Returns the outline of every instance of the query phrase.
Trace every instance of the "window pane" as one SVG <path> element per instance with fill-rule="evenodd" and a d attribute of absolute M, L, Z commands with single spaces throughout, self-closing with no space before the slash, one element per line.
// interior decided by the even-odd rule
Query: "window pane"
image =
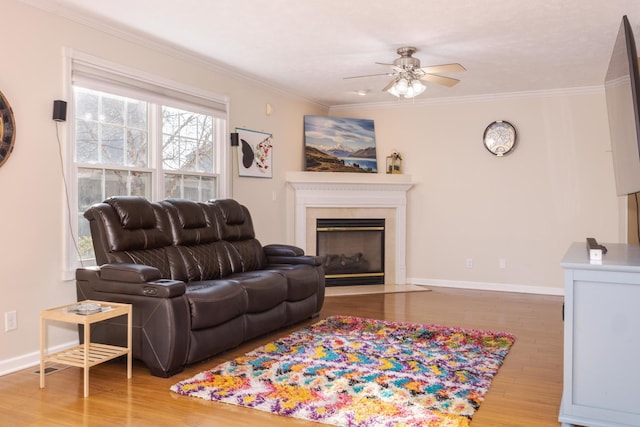
<path fill-rule="evenodd" d="M 75 87 L 76 126 L 76 158 L 78 162 L 87 163 L 97 163 L 141 167 L 148 167 L 149 163 L 148 134 L 148 106 L 146 102 L 96 91 Z"/>
<path fill-rule="evenodd" d="M 88 221 L 84 218 L 83 214 L 92 204 L 100 202 L 104 199 L 102 187 L 103 187 L 103 171 L 99 170 L 78 168 L 78 210 L 77 214 L 78 236 L 77 244 L 81 259 L 93 259 L 94 255 L 90 230 Z"/>
<path fill-rule="evenodd" d="M 173 197 L 182 198 L 199 201 L 204 201 L 216 198 L 216 177 L 204 177 L 193 175 L 165 174 L 165 198 Z"/>
<path fill-rule="evenodd" d="M 201 146 L 199 151 L 198 162 L 196 170 L 207 173 L 213 173 L 213 165 L 214 161 L 213 156 L 213 141 L 200 141 Z"/>
<path fill-rule="evenodd" d="M 152 198 L 151 187 L 151 173 L 131 171 L 111 170 L 105 170 L 105 198 L 113 196 L 127 196 L 131 195 L 140 196 L 150 199 Z"/>
<path fill-rule="evenodd" d="M 85 89 L 79 88 L 75 88 L 75 98 L 76 118 L 88 121 L 97 121 L 99 113 L 99 93 Z"/>
<path fill-rule="evenodd" d="M 128 127 L 142 130 L 147 131 L 147 103 L 145 102 L 131 99 L 127 99 L 126 107 L 127 109 L 127 123 Z"/>
<path fill-rule="evenodd" d="M 175 170 L 213 173 L 213 131 L 212 126 L 213 120 L 211 116 L 191 112 L 168 107 L 162 107 L 163 121 L 162 127 L 163 131 L 163 169 L 168 170 Z"/>
<path fill-rule="evenodd" d="M 77 218 L 78 220 L 78 237 L 77 244 L 81 259 L 91 259 L 95 257 L 93 247 L 89 223 L 83 216 L 83 213 L 79 213 Z"/>
<path fill-rule="evenodd" d="M 124 165 L 124 139 L 123 128 L 118 126 L 108 125 L 101 125 L 102 145 L 102 163 L 118 165 Z"/>
<path fill-rule="evenodd" d="M 76 120 L 76 160 L 81 163 L 97 163 L 99 160 L 98 123 L 96 122 L 85 120 Z"/>
<path fill-rule="evenodd" d="M 165 174 L 164 176 L 165 198 L 181 198 L 181 176 L 173 174 Z"/>
<path fill-rule="evenodd" d="M 124 117 L 125 99 L 120 97 L 106 96 L 102 96 L 102 108 L 101 121 L 107 123 L 120 125 L 124 125 Z"/>
<path fill-rule="evenodd" d="M 151 173 L 141 172 L 130 172 L 130 191 L 129 195 L 146 197 L 148 199 L 152 199 L 152 177 Z"/>
<path fill-rule="evenodd" d="M 217 198 L 216 189 L 216 178 L 212 177 L 201 177 L 201 193 L 200 200 L 204 201 L 211 200 Z"/>
<path fill-rule="evenodd" d="M 146 167 L 148 164 L 149 153 L 148 155 L 148 142 L 147 140 L 148 132 L 136 129 L 129 129 L 127 132 L 127 157 L 125 161 L 126 165 L 137 167 Z"/>
<path fill-rule="evenodd" d="M 105 173 L 105 198 L 113 196 L 124 196 L 128 195 L 127 185 L 128 177 L 128 171 L 108 170 Z"/>
<path fill-rule="evenodd" d="M 92 204 L 100 202 L 104 200 L 104 194 L 102 190 L 103 186 L 103 170 L 86 169 L 80 168 L 78 170 L 78 210 L 82 213 L 92 205 Z"/>
<path fill-rule="evenodd" d="M 183 176 L 183 198 L 194 200 L 200 200 L 199 181 L 199 177 L 187 176 Z"/>

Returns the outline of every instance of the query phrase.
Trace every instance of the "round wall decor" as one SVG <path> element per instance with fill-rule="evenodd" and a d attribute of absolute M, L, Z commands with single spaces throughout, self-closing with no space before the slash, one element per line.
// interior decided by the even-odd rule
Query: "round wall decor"
<path fill-rule="evenodd" d="M 495 121 L 489 124 L 485 130 L 483 138 L 484 144 L 488 151 L 497 156 L 502 156 L 511 152 L 514 148 L 516 143 L 517 135 L 515 128 L 511 123 L 504 121 Z"/>
<path fill-rule="evenodd" d="M 15 139 L 15 122 L 12 110 L 7 100 L 0 91 L 0 167 L 4 164 L 13 150 Z"/>

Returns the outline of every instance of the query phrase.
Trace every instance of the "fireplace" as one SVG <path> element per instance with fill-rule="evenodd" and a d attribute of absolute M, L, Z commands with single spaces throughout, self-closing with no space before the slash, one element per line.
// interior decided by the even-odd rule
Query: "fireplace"
<path fill-rule="evenodd" d="M 329 286 L 384 284 L 385 219 L 353 218 L 334 218 L 330 219 L 320 218 L 316 220 L 316 253 L 325 257 L 324 265 L 326 285 Z"/>
<path fill-rule="evenodd" d="M 306 253 L 314 253 L 317 249 L 317 219 L 328 218 L 385 218 L 384 246 L 385 250 L 383 276 L 386 284 L 402 285 L 406 283 L 406 215 L 407 193 L 413 184 L 411 176 L 404 174 L 367 174 L 332 172 L 304 172 L 292 171 L 287 173 L 287 203 L 291 207 L 288 223 L 291 227 L 287 230 L 288 241 L 304 249 Z"/>

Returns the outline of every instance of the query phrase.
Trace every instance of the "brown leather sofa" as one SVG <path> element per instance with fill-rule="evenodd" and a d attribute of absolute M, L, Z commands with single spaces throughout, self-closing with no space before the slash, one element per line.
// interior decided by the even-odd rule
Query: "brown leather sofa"
<path fill-rule="evenodd" d="M 133 357 L 143 361 L 155 376 L 167 377 L 182 371 L 185 365 L 203 360 L 255 337 L 318 315 L 323 304 L 325 283 L 322 257 L 305 256 L 302 249 L 287 245 L 261 245 L 255 236 L 251 217 L 246 207 L 231 199 L 201 202 L 176 199 L 154 202 L 138 197 L 113 197 L 89 208 L 83 215 L 89 220 L 98 267 L 79 268 L 76 272 L 77 301 L 89 299 L 133 304 Z M 91 331 L 92 341 L 120 345 L 126 344 L 126 325 L 122 317 L 94 324 Z"/>

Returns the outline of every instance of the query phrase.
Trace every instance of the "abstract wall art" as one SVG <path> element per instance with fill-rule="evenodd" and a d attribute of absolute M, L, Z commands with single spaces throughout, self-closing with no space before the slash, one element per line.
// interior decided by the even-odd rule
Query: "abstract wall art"
<path fill-rule="evenodd" d="M 272 178 L 272 163 L 273 155 L 272 150 L 273 146 L 272 135 L 268 133 L 240 128 L 235 128 L 238 135 L 239 142 L 238 151 L 238 164 L 239 176 L 249 177 Z"/>

